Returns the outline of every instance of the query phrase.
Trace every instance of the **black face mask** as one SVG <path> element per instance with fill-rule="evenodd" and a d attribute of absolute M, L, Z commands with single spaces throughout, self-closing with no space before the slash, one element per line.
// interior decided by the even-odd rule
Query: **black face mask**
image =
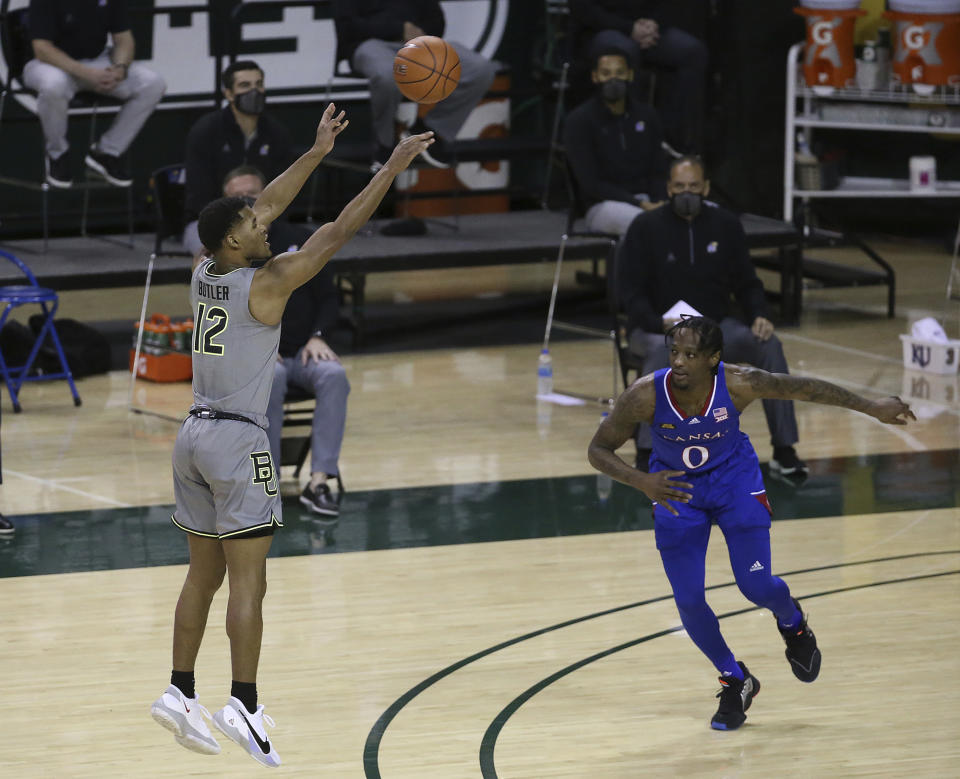
<path fill-rule="evenodd" d="M 252 115 L 258 115 L 263 112 L 266 101 L 265 94 L 256 88 L 235 96 L 234 104 L 238 111 L 245 114 Z"/>
<path fill-rule="evenodd" d="M 681 217 L 695 217 L 700 213 L 703 199 L 703 195 L 693 192 L 685 191 L 670 196 L 672 206 L 676 214 Z"/>
<path fill-rule="evenodd" d="M 599 86 L 600 94 L 605 103 L 615 103 L 625 98 L 627 90 L 627 81 L 619 78 L 613 78 L 602 82 Z"/>

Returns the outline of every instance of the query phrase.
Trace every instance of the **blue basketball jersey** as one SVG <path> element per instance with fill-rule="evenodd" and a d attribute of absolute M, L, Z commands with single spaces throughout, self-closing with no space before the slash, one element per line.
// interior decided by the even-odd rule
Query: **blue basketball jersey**
<path fill-rule="evenodd" d="M 724 370 L 724 363 L 720 361 L 711 392 L 704 406 L 696 415 L 686 416 L 672 395 L 670 368 L 658 370 L 654 375 L 656 402 L 652 427 L 653 456 L 650 470 L 680 470 L 692 475 L 710 471 L 747 449 L 753 452 L 747 436 L 739 428 L 740 413 L 735 407 L 727 389 Z"/>

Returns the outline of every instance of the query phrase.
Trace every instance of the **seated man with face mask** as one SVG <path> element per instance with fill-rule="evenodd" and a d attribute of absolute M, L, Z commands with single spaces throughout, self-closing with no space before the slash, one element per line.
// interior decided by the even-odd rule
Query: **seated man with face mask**
<path fill-rule="evenodd" d="M 195 255 L 204 250 L 197 231 L 198 214 L 209 202 L 220 197 L 224 179 L 227 173 L 241 166 L 254 166 L 265 175 L 267 181 L 273 180 L 292 164 L 294 157 L 292 140 L 285 126 L 264 112 L 266 101 L 263 69 L 254 61 L 239 60 L 227 67 L 221 75 L 221 87 L 228 105 L 201 116 L 190 129 L 186 142 L 185 223 L 183 242 L 186 249 Z"/>
<path fill-rule="evenodd" d="M 703 198 L 709 193 L 709 184 L 700 158 L 685 156 L 672 162 L 667 185 L 670 205 L 638 216 L 631 224 L 618 249 L 616 282 L 618 298 L 627 315 L 630 350 L 643 359 L 641 376 L 669 366 L 669 355 L 663 333 L 680 319 L 666 314 L 681 300 L 701 315 L 720 323 L 724 342 L 724 359 L 731 363 L 745 363 L 773 373 L 789 374 L 782 346 L 769 319 L 763 286 L 750 259 L 744 230 L 738 216 Z M 773 445 L 772 472 L 799 479 L 806 475 L 806 464 L 799 459 L 793 446 L 799 441 L 793 401 L 765 400 L 763 406 Z M 640 425 L 637 435 L 637 467 L 646 470 L 651 448 L 650 426 Z M 731 305 L 731 297 L 735 298 L 746 321 L 736 317 Z"/>
<path fill-rule="evenodd" d="M 622 235 L 638 213 L 658 207 L 664 201 L 667 159 L 662 147 L 663 134 L 658 116 L 652 106 L 640 103 L 633 98 L 628 87 L 634 76 L 626 53 L 612 48 L 597 51 L 591 76 L 597 93 L 572 111 L 565 120 L 564 140 L 568 161 L 586 210 L 586 223 L 589 230 Z"/>

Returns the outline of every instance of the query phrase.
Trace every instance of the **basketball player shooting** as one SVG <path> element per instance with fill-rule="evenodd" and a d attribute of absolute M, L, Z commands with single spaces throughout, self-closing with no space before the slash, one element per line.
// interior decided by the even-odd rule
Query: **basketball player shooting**
<path fill-rule="evenodd" d="M 175 612 L 171 684 L 151 708 L 153 719 L 172 732 L 180 746 L 204 754 L 218 754 L 220 747 L 207 726 L 195 689 L 194 669 L 212 600 L 226 573 L 230 582 L 225 625 L 230 643 L 233 682 L 228 703 L 212 717 L 216 727 L 263 765 L 277 767 L 281 761 L 264 728 L 274 724 L 257 700 L 256 680 L 262 635 L 262 601 L 266 591 L 266 558 L 275 529 L 283 526 L 278 481 L 265 429 L 283 311 L 292 292 L 313 277 L 371 216 L 397 176 L 432 143 L 432 132 L 407 137 L 397 145 L 386 164 L 332 222 L 321 226 L 297 251 L 280 254 L 254 270 L 250 261 L 273 256 L 266 238 L 268 226 L 287 208 L 349 121 L 330 104 L 323 113 L 312 148 L 265 188 L 251 208 L 243 198 L 222 198 L 207 205 L 199 215 L 199 235 L 211 258 L 196 265 L 191 282 L 191 303 L 196 327 L 192 353 L 194 403 L 176 438 L 173 457 L 176 510 L 172 522 L 188 534 L 189 567 Z"/>
<path fill-rule="evenodd" d="M 653 503 L 656 542 L 684 628 L 689 636 L 720 672 L 719 707 L 710 724 L 716 730 L 732 730 L 741 726 L 761 684 L 733 654 L 720 632 L 717 618 L 705 600 L 705 557 L 712 523 L 716 523 L 724 534 L 736 583 L 747 600 L 774 613 L 792 672 L 802 682 L 813 682 L 820 672 L 821 654 L 807 620 L 785 582 L 772 574 L 769 533 L 771 514 L 756 453 L 739 424 L 740 413 L 753 401 L 762 399 L 799 400 L 853 409 L 889 424 L 903 425 L 916 416 L 897 396 L 871 401 L 826 381 L 765 371 L 722 362 L 723 336 L 718 324 L 704 317 L 685 318 L 666 333 L 671 366 L 639 378 L 618 399 L 611 414 L 601 424 L 589 446 L 588 457 L 593 467 L 646 494 Z M 630 438 L 641 420 L 652 426 L 653 448 L 649 474 L 633 468 L 614 453 Z"/>

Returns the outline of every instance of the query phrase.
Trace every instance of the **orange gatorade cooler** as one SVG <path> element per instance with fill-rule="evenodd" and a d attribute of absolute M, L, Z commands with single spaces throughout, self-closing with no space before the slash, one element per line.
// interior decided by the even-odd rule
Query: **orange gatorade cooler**
<path fill-rule="evenodd" d="M 892 65 L 894 77 L 904 84 L 913 84 L 917 93 L 931 93 L 936 85 L 960 85 L 960 0 L 890 0 L 890 10 L 883 14 L 894 22 L 893 43 L 894 52 Z"/>
<path fill-rule="evenodd" d="M 159 382 L 172 382 L 192 379 L 192 362 L 189 345 L 192 334 L 192 322 L 173 324 L 167 315 L 156 313 L 144 323 L 142 345 L 136 372 L 137 377 Z M 131 348 L 129 354 L 130 370 L 134 369 L 135 348 Z M 134 322 L 134 329 L 138 328 L 139 322 Z M 185 343 L 187 346 L 186 351 L 182 348 Z"/>
<path fill-rule="evenodd" d="M 829 93 L 835 88 L 853 86 L 856 74 L 856 62 L 854 48 L 854 28 L 856 18 L 866 13 L 858 8 L 860 0 L 802 0 L 800 8 L 794 8 L 795 12 L 805 17 L 807 33 L 804 58 L 804 74 L 807 85 L 818 91 Z"/>

